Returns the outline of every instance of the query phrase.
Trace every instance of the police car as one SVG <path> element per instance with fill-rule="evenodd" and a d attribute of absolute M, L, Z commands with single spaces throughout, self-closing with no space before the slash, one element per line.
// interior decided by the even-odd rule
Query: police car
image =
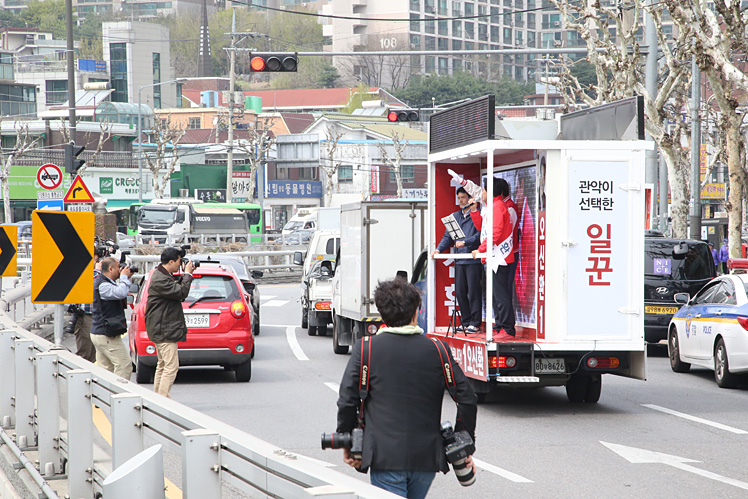
<path fill-rule="evenodd" d="M 691 365 L 713 369 L 718 386 L 725 388 L 735 387 L 741 380 L 741 374 L 748 373 L 748 272 L 748 259 L 730 259 L 727 265 L 734 273 L 721 276 L 708 283 L 691 298 L 688 293 L 677 293 L 674 297 L 675 301 L 683 305 L 673 317 L 670 323 L 668 333 L 668 349 L 672 371 L 684 373 L 689 371 Z"/>

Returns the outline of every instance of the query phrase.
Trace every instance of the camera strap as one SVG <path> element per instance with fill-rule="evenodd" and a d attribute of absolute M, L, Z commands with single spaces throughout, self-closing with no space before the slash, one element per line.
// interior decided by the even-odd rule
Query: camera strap
<path fill-rule="evenodd" d="M 453 373 L 452 363 L 445 346 L 441 341 L 432 337 L 430 338 L 436 347 L 440 358 L 445 381 L 446 386 L 449 393 L 454 402 L 457 404 L 456 397 L 456 384 Z"/>
<path fill-rule="evenodd" d="M 368 391 L 370 374 L 371 350 L 371 336 L 364 336 L 362 340 L 361 357 L 361 363 L 359 383 L 359 391 L 360 405 L 358 417 L 359 428 L 365 428 L 364 417 L 364 402 L 368 395 Z"/>

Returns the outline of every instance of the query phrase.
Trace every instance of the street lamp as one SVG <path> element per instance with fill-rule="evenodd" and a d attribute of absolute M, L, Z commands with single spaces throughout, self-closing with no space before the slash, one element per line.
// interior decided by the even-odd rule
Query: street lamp
<path fill-rule="evenodd" d="M 138 157 L 139 188 L 139 202 L 143 202 L 143 172 L 142 155 L 143 157 L 141 135 L 142 129 L 141 116 L 142 118 L 141 101 L 141 93 L 142 89 L 173 83 L 178 83 L 187 81 L 187 78 L 180 78 L 176 79 L 152 84 L 138 86 L 138 108 L 137 131 L 138 148 L 139 152 Z"/>

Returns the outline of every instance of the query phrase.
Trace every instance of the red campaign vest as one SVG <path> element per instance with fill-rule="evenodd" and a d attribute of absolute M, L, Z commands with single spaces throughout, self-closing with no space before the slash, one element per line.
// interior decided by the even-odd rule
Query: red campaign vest
<path fill-rule="evenodd" d="M 510 198 L 505 199 L 505 203 L 507 210 L 512 209 L 514 210 L 517 217 L 516 223 L 513 227 L 513 234 L 512 232 L 513 240 L 513 252 L 518 253 L 520 249 L 519 246 L 519 234 L 520 214 L 517 206 L 515 202 Z"/>

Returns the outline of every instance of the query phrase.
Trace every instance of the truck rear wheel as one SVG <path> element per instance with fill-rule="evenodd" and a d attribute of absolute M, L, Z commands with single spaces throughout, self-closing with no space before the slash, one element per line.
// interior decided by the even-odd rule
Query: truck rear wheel
<path fill-rule="evenodd" d="M 306 308 L 302 309 L 302 316 L 301 327 L 305 330 L 308 326 L 308 310 L 309 309 Z"/>
<path fill-rule="evenodd" d="M 311 336 L 316 336 L 317 334 L 317 326 L 308 325 L 308 335 Z"/>
<path fill-rule="evenodd" d="M 575 374 L 571 376 L 566 385 L 567 398 L 573 403 L 598 403 L 601 393 L 601 375 L 597 374 Z"/>
<path fill-rule="evenodd" d="M 340 320 L 333 316 L 333 332 L 332 337 L 333 349 L 335 354 L 347 354 L 349 349 L 347 345 L 339 345 L 340 324 Z"/>

